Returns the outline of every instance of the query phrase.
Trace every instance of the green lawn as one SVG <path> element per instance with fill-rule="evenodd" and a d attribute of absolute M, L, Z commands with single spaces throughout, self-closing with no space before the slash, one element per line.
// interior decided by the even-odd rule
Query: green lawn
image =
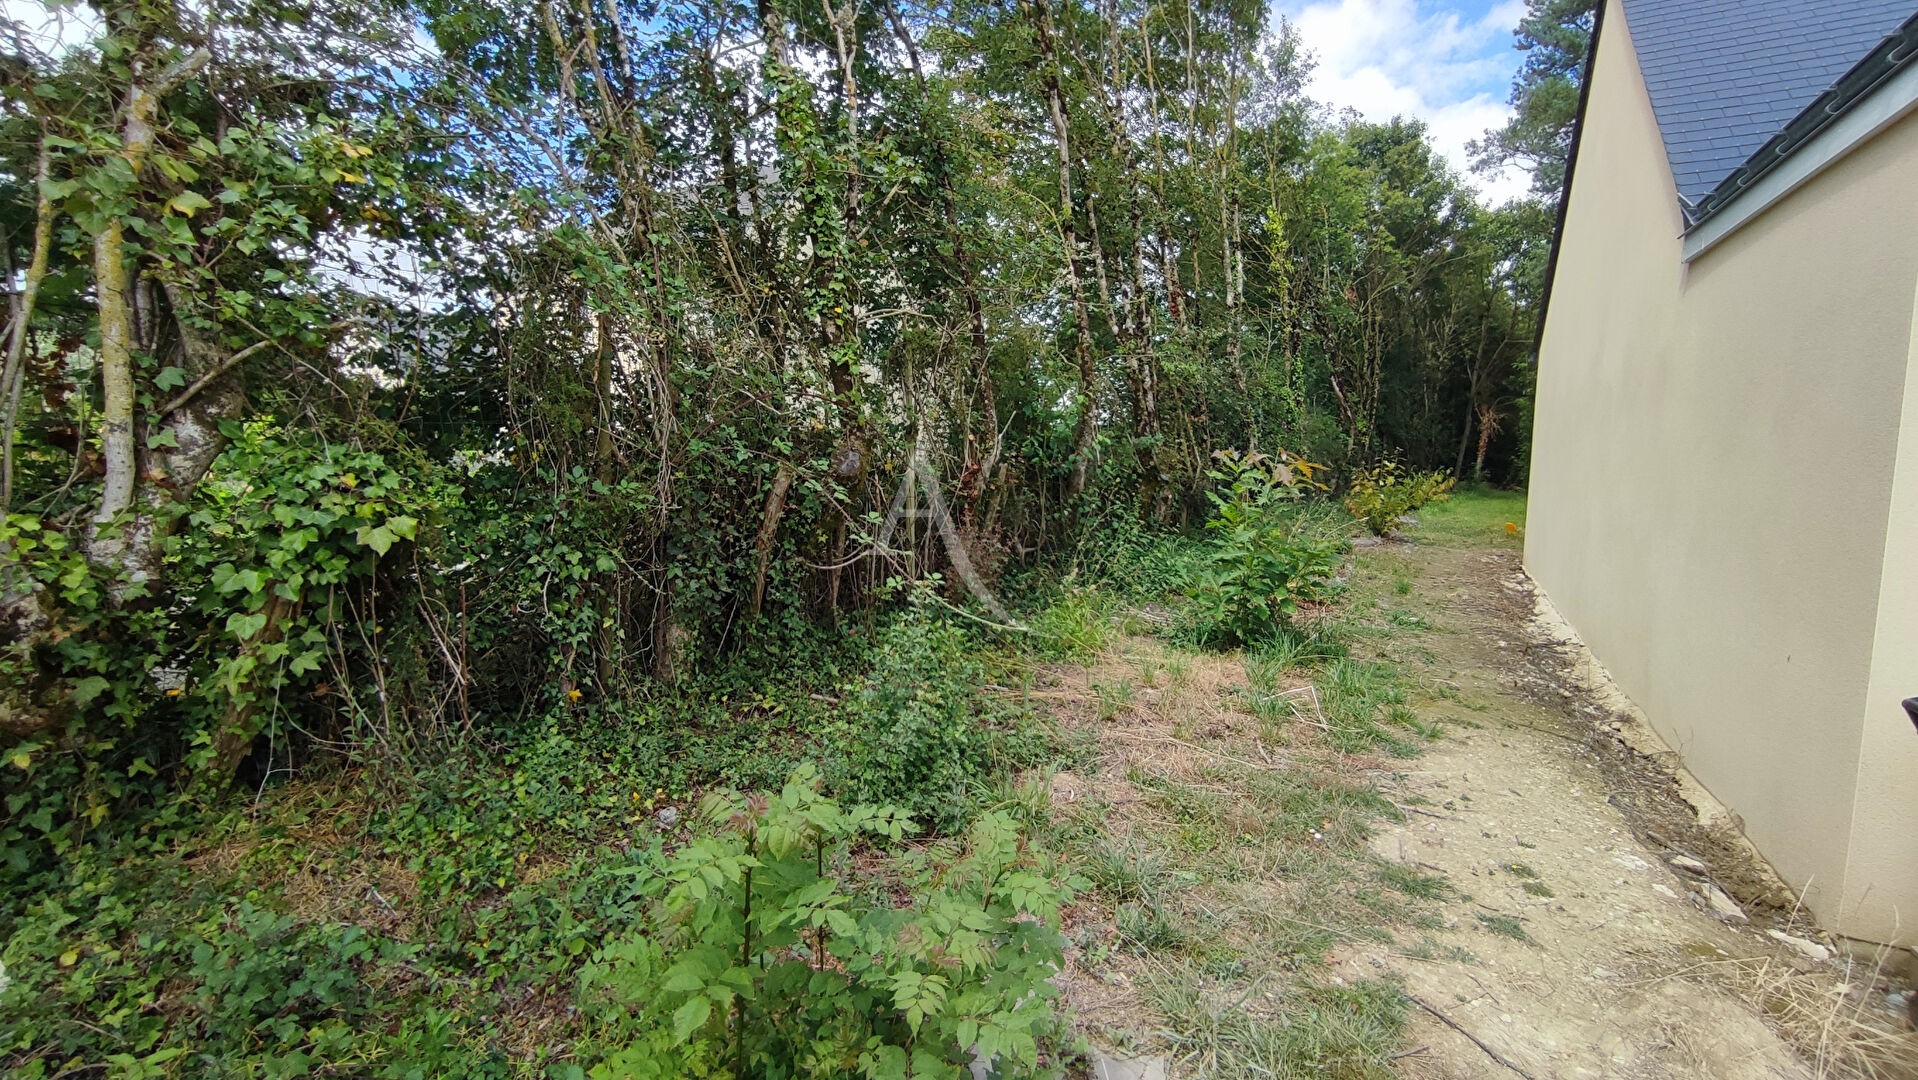
<path fill-rule="evenodd" d="M 1520 548 L 1523 544 L 1527 497 L 1525 492 L 1484 487 L 1458 490 L 1448 501 L 1426 505 L 1419 513 L 1420 524 L 1414 531 L 1419 542 L 1450 546 L 1462 545 Z"/>

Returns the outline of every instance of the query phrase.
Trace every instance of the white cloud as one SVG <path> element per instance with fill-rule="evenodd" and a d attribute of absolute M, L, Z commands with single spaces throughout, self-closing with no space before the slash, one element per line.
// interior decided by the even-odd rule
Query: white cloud
<path fill-rule="evenodd" d="M 1496 0 L 1476 16 L 1458 10 L 1459 0 L 1278 0 L 1275 10 L 1296 25 L 1302 42 L 1317 60 L 1307 90 L 1314 99 L 1337 108 L 1350 108 L 1377 122 L 1402 114 L 1426 121 L 1434 147 L 1494 204 L 1526 193 L 1529 177 L 1513 168 L 1496 175 L 1472 174 L 1465 144 L 1509 118 L 1508 87 L 1519 62 L 1510 34 L 1525 12 L 1524 0 Z"/>
<path fill-rule="evenodd" d="M 77 47 L 93 41 L 100 33 L 102 26 L 98 13 L 88 7 L 73 2 L 43 2 L 39 0 L 0 0 L 0 17 L 14 23 L 25 42 L 45 55 L 58 57 Z"/>

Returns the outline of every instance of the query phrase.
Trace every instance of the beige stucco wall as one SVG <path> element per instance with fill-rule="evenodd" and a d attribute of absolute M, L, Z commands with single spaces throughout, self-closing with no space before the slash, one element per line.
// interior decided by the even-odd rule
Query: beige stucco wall
<path fill-rule="evenodd" d="M 1871 670 L 1867 689 L 1860 761 L 1856 781 L 1847 873 L 1841 904 L 1841 922 L 1876 940 L 1918 941 L 1918 795 L 1918 738 L 1900 702 L 1918 694 L 1918 299 L 1915 295 L 1894 479 L 1891 492 Z"/>
<path fill-rule="evenodd" d="M 1890 512 L 1918 283 L 1918 122 L 1909 119 L 1886 131 L 1688 266 L 1682 262 L 1673 182 L 1619 2 L 1611 0 L 1599 50 L 1540 361 L 1526 561 L 1535 578 L 1704 785 L 1745 819 L 1748 835 L 1833 929 L 1883 940 L 1891 935 L 1890 904 L 1901 901 L 1918 927 L 1918 827 L 1897 838 L 1891 822 L 1918 822 L 1918 771 L 1897 771 L 1918 736 L 1884 712 L 1882 696 L 1918 694 L 1918 673 L 1890 637 L 1873 663 L 1887 533 L 1918 539 L 1918 489 L 1908 493 L 1895 525 Z M 1918 635 L 1901 615 L 1890 629 Z"/>

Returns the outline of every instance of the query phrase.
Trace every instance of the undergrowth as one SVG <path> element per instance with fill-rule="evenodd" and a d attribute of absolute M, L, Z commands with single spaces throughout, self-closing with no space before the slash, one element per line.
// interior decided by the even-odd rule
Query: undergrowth
<path fill-rule="evenodd" d="M 1057 946 L 1046 935 L 1075 875 L 1111 933 L 1072 939 L 1082 959 L 1152 957 L 1154 1007 L 1182 1021 L 1166 1031 L 1170 1050 L 1215 1054 L 1221 1075 L 1302 1075 L 1313 1059 L 1351 1076 L 1372 1075 L 1402 1021 L 1390 986 L 1329 987 L 1312 974 L 1329 947 L 1434 895 L 1440 882 L 1379 869 L 1362 848 L 1371 823 L 1397 811 L 1328 757 L 1289 768 L 1261 764 L 1260 751 L 1408 755 L 1433 731 L 1409 707 L 1406 681 L 1380 644 L 1406 627 L 1384 615 L 1389 583 L 1339 560 L 1316 569 L 1309 605 L 1233 631 L 1242 651 L 1195 627 L 1222 615 L 1194 598 L 1195 582 L 1217 582 L 1220 540 L 1134 529 L 1084 539 L 1062 571 L 1035 568 L 1009 587 L 1025 632 L 996 632 L 927 592 L 894 614 L 830 639 L 800 631 L 713 659 L 651 696 L 614 701 L 572 693 L 511 724 L 478 722 L 443 753 L 313 769 L 226 799 L 167 798 L 70 832 L 62 858 L 22 857 L 0 890 L 0 1063 L 22 1078 L 101 1068 L 111 1076 L 571 1077 L 653 1075 L 945 1075 L 961 1066 L 960 1044 L 999 1053 L 1007 1075 L 1046 1075 L 1070 1060 L 1070 1043 L 1042 987 Z M 1016 778 L 1030 769 L 1096 770 L 1102 750 L 1090 734 L 1057 725 L 1032 692 L 1059 671 L 1104 662 L 1144 633 L 1160 651 L 1086 688 L 1091 716 L 1129 725 L 1167 696 L 1215 695 L 1206 673 L 1225 663 L 1244 671 L 1231 700 L 1257 723 L 1255 742 L 1197 756 L 1184 774 L 1142 768 L 1125 778 L 1165 827 L 1115 835 L 1107 803 L 1053 809 Z M 1263 525 L 1307 545 L 1340 545 L 1350 522 L 1328 503 L 1283 499 Z M 1437 529 L 1484 530 L 1487 511 L 1465 498 L 1427 512 Z M 1261 985 L 1277 996 L 1255 1008 L 1231 1009 L 1195 988 Z M 1282 897 L 1244 892 L 1261 879 L 1286 882 Z M 906 818 L 936 838 L 906 844 Z M 720 790 L 783 792 L 772 798 L 709 795 Z M 1213 739 L 1181 726 L 1173 744 Z"/>
<path fill-rule="evenodd" d="M 1054 756 L 1056 737 L 1028 708 L 985 689 L 996 680 L 1016 681 L 1026 660 L 930 604 L 913 604 L 830 658 L 795 638 L 785 655 L 739 655 L 650 699 L 619 703 L 572 699 L 513 731 L 476 728 L 467 744 L 432 760 L 322 770 L 224 802 L 165 801 L 77 837 L 62 858 L 9 877 L 0 893 L 0 1060 L 13 1076 L 44 1078 L 102 1065 L 118 1076 L 575 1077 L 595 1072 L 648 1034 L 604 1025 L 605 982 L 588 985 L 586 971 L 630 972 L 610 949 L 674 915 L 653 886 L 671 877 L 683 844 L 708 844 L 731 826 L 691 812 L 706 791 L 776 788 L 807 761 L 818 762 L 831 797 L 890 806 L 938 835 L 974 835 L 1018 769 Z M 925 852 L 908 857 L 891 834 L 858 842 L 860 871 L 835 878 L 846 899 L 831 910 L 869 910 L 878 927 L 896 911 L 919 911 L 920 958 L 880 974 L 896 980 L 914 963 L 930 977 L 924 992 L 962 996 L 923 949 L 976 948 L 980 929 L 924 885 L 934 873 L 951 890 L 961 874 Z M 1050 1010 L 1042 997 L 1015 1010 L 1021 1042 L 998 1011 L 971 1004 L 969 1015 L 1010 1041 L 1003 1052 L 1030 1062 Z M 891 1076 L 902 1058 L 867 1046 L 858 1067 Z M 1057 905 L 1030 883 L 993 901 Z M 1004 958 L 1037 965 L 1045 955 L 1024 942 Z M 982 967 L 997 993 L 1028 983 Z M 844 1075 L 848 1060 L 827 1055 L 815 1075 Z M 912 1060 L 931 1061 L 908 1040 L 880 1032 Z M 851 999 L 844 1016 L 869 1016 L 870 1006 Z M 751 1076 L 799 1075 L 764 1065 Z M 1017 841 L 997 825 L 995 846 Z"/>

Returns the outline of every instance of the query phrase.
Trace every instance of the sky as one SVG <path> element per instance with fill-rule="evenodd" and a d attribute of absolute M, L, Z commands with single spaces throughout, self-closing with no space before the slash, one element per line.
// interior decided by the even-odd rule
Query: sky
<path fill-rule="evenodd" d="M 1530 179 L 1515 169 L 1491 177 L 1471 173 L 1465 144 L 1508 119 L 1510 86 L 1521 59 L 1511 34 L 1525 12 L 1525 0 L 1274 0 L 1272 11 L 1292 22 L 1317 63 L 1307 87 L 1312 98 L 1334 107 L 1351 107 L 1373 121 L 1406 114 L 1426 121 L 1435 147 L 1494 204 L 1525 193 Z"/>
<path fill-rule="evenodd" d="M 1272 0 L 1274 13 L 1291 21 L 1317 62 L 1307 88 L 1312 97 L 1335 108 L 1353 108 L 1371 120 L 1385 120 L 1398 113 L 1423 119 L 1438 150 L 1494 204 L 1527 192 L 1528 178 L 1516 169 L 1488 177 L 1472 173 L 1464 145 L 1507 119 L 1510 84 L 1521 60 L 1511 34 L 1526 10 L 1524 0 Z M 95 24 L 91 11 L 76 4 L 51 14 L 40 0 L 0 0 L 0 15 L 21 20 L 54 52 L 64 38 L 85 39 Z"/>

